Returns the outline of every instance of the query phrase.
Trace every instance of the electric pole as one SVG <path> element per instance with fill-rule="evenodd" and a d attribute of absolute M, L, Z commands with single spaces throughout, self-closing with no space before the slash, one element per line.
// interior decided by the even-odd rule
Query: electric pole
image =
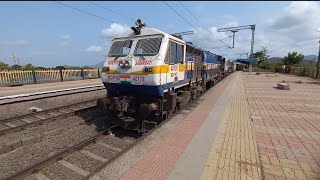
<path fill-rule="evenodd" d="M 320 57 L 320 39 L 319 42 L 319 46 L 318 59 L 316 70 L 316 79 L 318 79 L 319 71 Z"/>

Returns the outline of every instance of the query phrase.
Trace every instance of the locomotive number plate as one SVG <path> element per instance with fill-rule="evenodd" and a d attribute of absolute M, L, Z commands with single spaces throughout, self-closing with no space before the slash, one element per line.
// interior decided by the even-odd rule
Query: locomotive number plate
<path fill-rule="evenodd" d="M 107 75 L 107 80 L 112 81 L 119 81 L 120 79 L 119 75 Z"/>
<path fill-rule="evenodd" d="M 133 75 L 132 77 L 132 81 L 135 82 L 141 83 L 146 81 L 146 76 L 142 75 Z"/>

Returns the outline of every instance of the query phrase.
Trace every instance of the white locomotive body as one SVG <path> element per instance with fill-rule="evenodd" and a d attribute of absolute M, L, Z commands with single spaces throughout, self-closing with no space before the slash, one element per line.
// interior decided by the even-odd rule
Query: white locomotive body
<path fill-rule="evenodd" d="M 144 132 L 151 129 L 177 110 L 185 106 L 200 94 L 220 80 L 221 66 L 217 60 L 211 61 L 206 61 L 207 56 L 217 56 L 207 51 L 203 51 L 184 41 L 180 38 L 153 28 L 141 28 L 138 29 L 132 28 L 133 30 L 113 39 L 111 47 L 103 67 L 102 74 L 102 80 L 107 90 L 107 98 L 98 100 L 98 106 L 112 117 L 114 122 L 126 129 L 132 129 Z"/>

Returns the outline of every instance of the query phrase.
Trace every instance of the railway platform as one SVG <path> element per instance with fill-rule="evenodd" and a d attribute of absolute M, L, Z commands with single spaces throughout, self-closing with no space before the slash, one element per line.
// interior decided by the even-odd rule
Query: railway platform
<path fill-rule="evenodd" d="M 98 85 L 102 85 L 101 77 L 97 79 L 90 79 L 82 80 L 70 81 L 58 82 L 48 83 L 34 84 L 18 86 L 10 87 L 0 87 L 0 97 L 20 94 L 33 93 L 39 92 L 56 90 L 72 88 L 89 86 Z"/>
<path fill-rule="evenodd" d="M 156 128 L 153 132 L 141 139 L 132 147 L 106 164 L 105 166 L 89 176 L 90 179 L 175 179 L 191 180 L 198 179 L 304 179 L 320 180 L 320 85 L 312 83 L 310 79 L 301 77 L 278 74 L 259 74 L 244 72 L 236 72 L 227 77 L 202 96 L 190 108 L 183 110 L 167 122 Z M 283 90 L 277 89 L 277 83 L 283 80 L 291 86 L 290 90 Z"/>

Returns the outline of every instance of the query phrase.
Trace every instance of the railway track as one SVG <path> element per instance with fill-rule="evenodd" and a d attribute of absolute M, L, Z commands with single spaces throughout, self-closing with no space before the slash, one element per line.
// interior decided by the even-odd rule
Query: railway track
<path fill-rule="evenodd" d="M 64 118 L 68 116 L 74 115 L 76 112 L 80 111 L 87 110 L 96 106 L 96 99 L 92 99 L 94 100 L 91 100 L 75 104 L 47 110 L 34 113 L 6 119 L 0 120 L 0 135 L 2 135 L 17 131 L 22 129 L 40 124 L 48 122 L 53 121 L 59 118 Z"/>
<path fill-rule="evenodd" d="M 0 105 L 5 105 L 10 104 L 36 100 L 54 97 L 63 96 L 67 95 L 83 93 L 101 90 L 105 90 L 105 89 L 104 85 L 95 85 L 93 86 L 88 86 L 72 88 L 47 91 L 32 93 L 20 94 L 16 95 L 4 96 L 0 97 Z"/>
<path fill-rule="evenodd" d="M 52 155 L 18 171 L 8 176 L 1 179 L 1 180 L 14 179 L 32 179 L 36 178 L 53 179 L 63 179 L 68 176 L 72 175 L 72 179 L 79 179 L 83 178 L 87 176 L 93 171 L 113 157 L 127 148 L 135 142 L 135 140 L 127 140 L 123 138 L 115 136 L 112 134 L 110 134 L 111 130 L 117 128 L 117 126 L 112 126 L 93 136 L 73 146 L 64 149 Z M 88 165 L 88 160 L 89 158 L 91 162 Z M 63 168 L 63 171 L 57 170 Z"/>
<path fill-rule="evenodd" d="M 170 116 L 164 121 L 153 129 L 142 136 L 129 141 L 122 138 L 124 130 L 118 132 L 116 136 L 110 135 L 111 130 L 118 126 L 113 126 L 71 147 L 69 147 L 45 159 L 43 159 L 8 176 L 1 179 L 1 180 L 18 179 L 23 179 L 27 180 L 32 179 L 86 179 L 94 173 L 126 152 L 134 145 L 144 139 L 155 130 L 159 128 L 184 109 L 180 109 Z M 202 96 L 200 94 L 197 99 Z M 192 104 L 194 101 L 189 104 Z"/>

